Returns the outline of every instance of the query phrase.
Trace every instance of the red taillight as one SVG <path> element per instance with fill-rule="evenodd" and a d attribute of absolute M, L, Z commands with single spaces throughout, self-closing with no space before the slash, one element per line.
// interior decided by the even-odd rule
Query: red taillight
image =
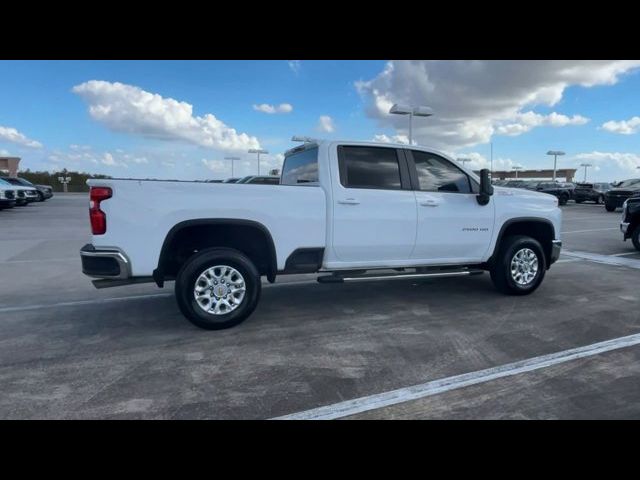
<path fill-rule="evenodd" d="M 90 192 L 90 211 L 89 209 L 91 226 L 93 235 L 100 235 L 106 233 L 106 214 L 100 210 L 100 202 L 112 197 L 112 190 L 108 187 L 91 187 Z"/>

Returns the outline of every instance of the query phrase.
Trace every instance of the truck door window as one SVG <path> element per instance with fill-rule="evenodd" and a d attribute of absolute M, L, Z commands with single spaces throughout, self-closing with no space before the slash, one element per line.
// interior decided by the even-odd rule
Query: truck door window
<path fill-rule="evenodd" d="M 427 152 L 411 150 L 415 164 L 419 183 L 419 187 L 421 191 L 462 193 L 472 193 L 472 188 L 469 177 L 465 173 L 452 163 L 445 159 L 437 155 Z"/>
<path fill-rule="evenodd" d="M 280 183 L 284 185 L 318 185 L 318 148 L 310 148 L 308 149 L 296 152 L 286 157 L 284 161 Z"/>
<path fill-rule="evenodd" d="M 398 152 L 395 148 L 354 146 L 343 146 L 339 149 L 340 179 L 342 185 L 349 188 L 362 188 L 396 190 L 402 189 Z"/>

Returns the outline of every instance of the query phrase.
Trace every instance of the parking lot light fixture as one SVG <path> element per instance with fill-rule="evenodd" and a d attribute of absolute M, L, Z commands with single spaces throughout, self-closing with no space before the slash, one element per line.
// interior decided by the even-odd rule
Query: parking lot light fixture
<path fill-rule="evenodd" d="M 401 104 L 394 104 L 389 111 L 390 114 L 405 115 L 409 115 L 409 144 L 412 145 L 413 144 L 412 133 L 412 121 L 414 116 L 423 117 L 428 117 L 434 115 L 433 111 L 430 107 L 418 105 L 419 106 L 413 106 Z"/>
<path fill-rule="evenodd" d="M 470 158 L 457 158 L 457 161 L 461 163 L 462 163 L 463 167 L 467 162 L 469 162 L 473 160 Z"/>
<path fill-rule="evenodd" d="M 234 157 L 230 156 L 228 157 L 224 157 L 225 160 L 231 160 L 232 165 L 232 169 L 231 176 L 233 179 L 234 175 L 234 163 L 236 160 L 240 160 L 240 157 Z"/>
<path fill-rule="evenodd" d="M 582 167 L 584 167 L 584 182 L 588 181 L 587 180 L 587 168 L 593 166 L 592 164 L 587 163 L 583 163 L 579 165 Z"/>
<path fill-rule="evenodd" d="M 555 183 L 556 179 L 557 161 L 557 157 L 560 156 L 565 155 L 565 151 L 557 151 L 551 150 L 547 152 L 547 155 L 554 156 L 553 180 Z"/>
<path fill-rule="evenodd" d="M 266 154 L 270 153 L 266 150 L 262 149 L 252 149 L 248 150 L 248 153 L 255 153 L 257 154 L 258 170 L 258 175 L 260 175 L 260 155 L 262 154 Z"/>
<path fill-rule="evenodd" d="M 514 178 L 518 179 L 518 172 L 521 170 L 523 170 L 523 167 L 521 166 L 516 165 L 512 167 L 512 170 L 515 171 L 516 177 Z"/>

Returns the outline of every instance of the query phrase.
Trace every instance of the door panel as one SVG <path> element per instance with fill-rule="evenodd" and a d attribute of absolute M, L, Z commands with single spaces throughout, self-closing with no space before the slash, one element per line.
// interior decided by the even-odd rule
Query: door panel
<path fill-rule="evenodd" d="M 482 260 L 491 242 L 495 212 L 495 206 L 493 197 L 487 205 L 478 205 L 476 198 L 478 188 L 477 184 L 453 162 L 435 153 L 411 150 L 407 150 L 408 167 L 413 179 L 417 209 L 417 231 L 415 248 L 412 253 L 412 258 L 428 264 L 447 263 L 476 263 Z"/>
<path fill-rule="evenodd" d="M 340 146 L 338 150 L 340 177 L 340 183 L 335 185 L 333 197 L 333 250 L 339 260 L 345 262 L 375 262 L 381 264 L 388 261 L 408 260 L 414 247 L 416 234 L 416 206 L 415 195 L 411 188 L 405 159 L 397 149 L 388 147 Z"/>
<path fill-rule="evenodd" d="M 416 244 L 411 258 L 423 260 L 432 263 L 460 261 L 473 263 L 481 261 L 491 242 L 494 219 L 494 199 L 490 200 L 489 204 L 482 206 L 477 203 L 476 194 L 465 194 L 430 192 L 416 192 L 416 200 L 418 207 L 418 222 Z"/>

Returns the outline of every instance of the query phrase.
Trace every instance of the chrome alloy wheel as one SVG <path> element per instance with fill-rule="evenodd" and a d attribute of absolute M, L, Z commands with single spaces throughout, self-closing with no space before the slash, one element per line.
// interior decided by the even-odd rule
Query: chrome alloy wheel
<path fill-rule="evenodd" d="M 244 279 L 240 272 L 232 267 L 225 265 L 217 265 L 207 269 L 199 275 L 194 285 L 194 297 L 199 307 L 208 314 L 219 315 L 227 314 L 238 308 L 241 304 L 244 298 L 246 292 L 246 288 Z"/>
<path fill-rule="evenodd" d="M 534 251 L 528 248 L 524 248 L 517 251 L 513 257 L 511 263 L 511 275 L 513 280 L 520 286 L 527 286 L 533 281 L 537 274 L 539 265 L 537 256 Z"/>

